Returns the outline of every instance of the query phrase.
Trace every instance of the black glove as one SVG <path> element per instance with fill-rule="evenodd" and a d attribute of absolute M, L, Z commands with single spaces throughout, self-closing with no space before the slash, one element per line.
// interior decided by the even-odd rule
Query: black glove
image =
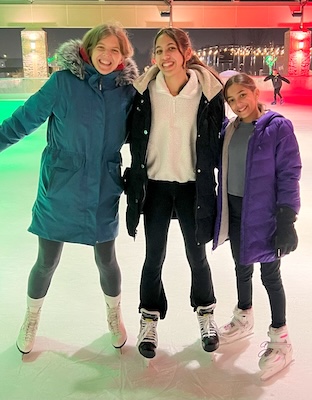
<path fill-rule="evenodd" d="M 296 214 L 291 208 L 287 207 L 279 207 L 277 214 L 277 227 L 275 239 L 275 247 L 276 255 L 278 258 L 284 255 L 288 254 L 296 249 L 298 244 L 298 238 L 294 227 L 294 223 L 296 220 Z"/>

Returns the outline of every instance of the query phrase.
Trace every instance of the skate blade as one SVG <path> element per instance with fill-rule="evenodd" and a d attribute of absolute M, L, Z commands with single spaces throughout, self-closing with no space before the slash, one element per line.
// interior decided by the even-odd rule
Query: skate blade
<path fill-rule="evenodd" d="M 123 352 L 123 350 L 122 350 L 127 340 L 127 337 L 124 342 L 119 346 L 114 346 L 113 344 L 113 346 L 117 352 L 119 352 L 121 355 Z"/>
<path fill-rule="evenodd" d="M 26 352 L 21 350 L 17 344 L 16 342 L 17 351 L 18 350 L 21 355 L 22 359 L 23 359 L 24 356 L 29 354 L 31 351 L 30 349 L 28 352 Z"/>
<path fill-rule="evenodd" d="M 151 359 L 143 357 L 143 365 L 145 368 L 149 368 L 151 360 Z"/>
<path fill-rule="evenodd" d="M 276 375 L 280 372 L 291 366 L 294 362 L 296 360 L 292 359 L 287 365 L 277 368 L 272 368 L 269 370 L 264 371 L 261 373 L 260 374 L 260 380 L 262 381 L 266 381 L 272 377 Z"/>
<path fill-rule="evenodd" d="M 123 353 L 123 347 L 118 347 L 120 348 L 115 348 L 115 351 L 121 356 Z"/>

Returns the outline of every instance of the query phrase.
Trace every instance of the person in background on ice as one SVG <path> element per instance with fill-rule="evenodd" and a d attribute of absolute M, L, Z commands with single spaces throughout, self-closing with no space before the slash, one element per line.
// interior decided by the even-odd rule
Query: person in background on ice
<path fill-rule="evenodd" d="M 190 303 L 197 315 L 201 333 L 202 348 L 206 351 L 211 352 L 217 349 L 219 344 L 217 329 L 213 316 L 216 300 L 214 293 L 210 268 L 206 256 L 205 244 L 213 238 L 214 224 L 216 212 L 216 186 L 214 170 L 218 162 L 220 151 L 220 133 L 224 116 L 224 99 L 222 93 L 223 85 L 219 79 L 208 67 L 203 64 L 193 52 L 188 34 L 181 29 L 173 28 L 160 29 L 154 40 L 153 55 L 155 64 L 133 84 L 138 92 L 135 99 L 130 118 L 130 129 L 129 140 L 132 159 L 131 166 L 125 173 L 125 191 L 127 195 L 127 226 L 129 235 L 135 237 L 141 211 L 144 216 L 144 222 L 146 242 L 146 255 L 141 277 L 139 310 L 141 314 L 138 350 L 145 358 L 154 358 L 158 344 L 157 327 L 158 320 L 165 318 L 167 310 L 167 301 L 161 276 L 166 254 L 167 239 L 170 222 L 174 214 L 178 219 L 184 240 L 186 253 L 192 276 Z"/>
<path fill-rule="evenodd" d="M 269 75 L 264 78 L 264 81 L 272 80 L 272 82 L 274 90 L 274 99 L 272 103 L 270 104 L 275 105 L 276 105 L 277 96 L 279 96 L 280 100 L 280 104 L 283 104 L 284 102 L 283 98 L 280 92 L 282 87 L 282 83 L 283 81 L 289 84 L 290 84 L 290 81 L 286 78 L 279 74 L 278 70 L 277 69 L 273 69 L 272 74 Z"/>
<path fill-rule="evenodd" d="M 222 160 L 219 172 L 218 203 L 218 210 L 213 249 L 229 238 L 235 266 L 238 302 L 234 309 L 232 320 L 219 329 L 220 343 L 227 344 L 246 337 L 253 333 L 254 321 L 252 303 L 252 279 L 255 263 L 260 262 L 261 280 L 268 294 L 271 311 L 271 323 L 268 330 L 269 341 L 260 358 L 261 379 L 265 380 L 290 364 L 293 352 L 286 324 L 286 300 L 280 272 L 281 258 L 296 249 L 298 240 L 294 225 L 300 206 L 299 182 L 301 171 L 301 161 L 298 145 L 291 122 L 278 113 L 265 110 L 263 105 L 258 102 L 259 91 L 252 78 L 243 73 L 230 77 L 224 87 L 224 97 L 238 118 L 229 121 L 225 129 L 223 140 Z"/>
<path fill-rule="evenodd" d="M 118 233 L 118 206 L 122 188 L 120 150 L 126 139 L 126 120 L 130 110 L 135 92 L 132 83 L 138 74 L 136 65 L 132 59 L 133 49 L 125 30 L 117 24 L 108 25 L 104 24 L 89 30 L 81 41 L 77 40 L 68 41 L 61 46 L 57 55 L 62 70 L 54 73 L 39 91 L 33 95 L 7 119 L 0 126 L 0 150 L 3 150 L 33 132 L 48 119 L 47 134 L 47 144 L 42 155 L 38 192 L 33 208 L 33 215 L 29 231 L 38 236 L 38 256 L 29 276 L 27 298 L 27 312 L 17 340 L 17 346 L 21 353 L 29 353 L 33 347 L 42 306 L 54 273 L 59 263 L 64 242 L 83 244 L 93 246 L 95 261 L 99 271 L 101 285 L 107 307 L 107 319 L 113 346 L 119 348 L 123 346 L 127 337 L 120 310 L 121 292 L 121 273 L 115 254 L 115 239 Z"/>

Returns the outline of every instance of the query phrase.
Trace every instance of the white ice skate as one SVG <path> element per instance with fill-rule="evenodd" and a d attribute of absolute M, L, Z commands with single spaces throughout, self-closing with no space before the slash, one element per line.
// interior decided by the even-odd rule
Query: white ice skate
<path fill-rule="evenodd" d="M 140 331 L 138 336 L 138 340 L 137 345 L 139 351 L 142 356 L 148 359 L 154 358 L 156 354 L 156 350 L 158 343 L 157 326 L 158 320 L 160 317 L 160 313 L 157 311 L 150 311 L 142 308 L 141 310 Z"/>
<path fill-rule="evenodd" d="M 216 324 L 214 320 L 213 311 L 215 307 L 215 304 L 208 306 L 198 306 L 196 312 L 197 310 L 197 317 L 199 324 L 200 328 L 202 348 L 207 352 L 212 352 L 216 350 L 219 346 L 219 340 L 218 329 Z"/>
<path fill-rule="evenodd" d="M 116 307 L 110 307 L 107 303 L 107 317 L 108 327 L 111 333 L 111 342 L 113 346 L 117 349 L 121 349 L 124 345 L 127 339 L 127 335 L 125 327 L 123 322 L 122 317 L 120 306 L 120 302 Z"/>
<path fill-rule="evenodd" d="M 266 349 L 259 354 L 261 357 L 259 361 L 259 365 L 261 372 L 260 379 L 264 381 L 270 378 L 285 368 L 290 365 L 293 360 L 293 353 L 292 346 L 289 339 L 287 327 L 285 326 L 278 328 L 272 328 L 270 325 L 268 335 L 271 340 L 270 342 L 265 342 L 262 347 L 266 347 Z"/>
<path fill-rule="evenodd" d="M 22 326 L 21 326 L 19 334 L 16 343 L 18 349 L 21 353 L 26 354 L 30 353 L 33 348 L 38 327 L 40 316 L 41 308 L 37 309 L 32 309 L 29 307 L 27 307 L 25 318 Z"/>
<path fill-rule="evenodd" d="M 220 344 L 228 344 L 247 337 L 253 334 L 253 329 L 254 323 L 253 312 L 252 308 L 246 310 L 242 310 L 235 306 L 232 319 L 229 323 L 219 328 L 220 340 Z"/>

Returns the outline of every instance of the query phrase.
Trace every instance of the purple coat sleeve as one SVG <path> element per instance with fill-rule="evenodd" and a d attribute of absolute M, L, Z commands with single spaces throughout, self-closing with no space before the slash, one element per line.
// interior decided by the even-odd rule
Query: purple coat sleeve
<path fill-rule="evenodd" d="M 298 214 L 300 207 L 299 181 L 301 172 L 301 162 L 297 140 L 291 122 L 282 116 L 270 112 L 264 117 L 259 119 L 253 136 L 250 140 L 247 155 L 245 188 L 242 213 L 241 246 L 241 264 L 249 264 L 255 262 L 272 262 L 275 258 L 273 240 L 276 229 L 276 215 L 278 206 L 288 206 Z"/>
<path fill-rule="evenodd" d="M 301 162 L 298 143 L 294 132 L 292 123 L 288 119 L 282 118 L 276 122 L 277 135 L 276 158 L 276 177 L 277 199 L 277 206 L 287 206 L 293 209 L 298 214 L 300 207 L 300 201 L 299 182 L 301 174 Z"/>

